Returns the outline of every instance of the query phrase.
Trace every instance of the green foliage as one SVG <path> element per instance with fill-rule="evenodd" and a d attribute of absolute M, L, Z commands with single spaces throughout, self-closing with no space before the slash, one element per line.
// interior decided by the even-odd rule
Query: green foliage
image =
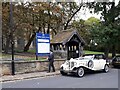
<path fill-rule="evenodd" d="M 94 25 L 98 25 L 100 22 L 100 20 L 94 17 L 89 17 L 91 18 L 87 18 L 89 19 L 85 21 L 85 24 L 90 26 L 90 27 Z"/>
<path fill-rule="evenodd" d="M 89 3 L 87 4 L 90 9 L 93 8 L 95 13 L 101 13 L 102 16 L 101 17 L 102 20 L 101 21 L 99 24 L 95 24 L 91 27 L 90 31 L 91 37 L 98 45 L 103 47 L 109 51 L 109 49 L 112 49 L 112 51 L 114 54 L 117 48 L 117 50 L 120 48 L 116 47 L 120 44 L 119 39 L 120 41 L 120 27 L 119 29 L 120 25 L 119 26 L 120 22 L 120 18 L 119 20 L 120 16 L 119 18 L 120 12 L 119 14 L 120 10 L 120 0 L 118 4 L 118 5 L 115 6 L 115 2 L 95 2 Z M 87 23 L 89 23 L 88 21 Z"/>
<path fill-rule="evenodd" d="M 88 27 L 89 28 L 87 24 L 84 22 L 87 22 L 81 19 L 78 21 L 73 21 L 72 26 L 72 27 L 77 29 L 80 35 L 85 41 L 87 43 L 89 43 L 90 39 L 90 35 L 89 31 Z"/>
<path fill-rule="evenodd" d="M 40 32 L 47 33 L 51 30 L 50 29 L 52 30 L 52 35 L 54 35 L 60 32 L 65 26 L 69 26 L 70 25 L 78 30 L 81 36 L 81 38 L 82 36 L 88 45 L 91 39 L 93 40 L 101 46 L 104 47 L 108 45 L 110 46 L 115 45 L 117 45 L 117 48 L 119 48 L 120 41 L 119 43 L 120 37 L 120 17 L 119 19 L 120 11 L 120 1 L 116 7 L 114 2 L 97 2 L 87 3 L 86 6 L 82 4 L 78 5 L 74 2 L 59 2 L 53 3 L 49 2 L 38 2 L 26 3 L 22 3 L 14 2 L 13 4 L 13 8 L 14 34 L 15 39 L 18 39 L 23 38 L 28 41 L 30 41 L 31 36 L 36 32 L 38 31 Z M 8 2 L 3 2 L 2 5 L 2 29 L 3 33 L 2 35 L 5 47 L 6 46 L 11 44 L 6 42 L 9 41 L 10 33 L 9 21 L 10 17 L 9 15 L 10 13 L 10 3 Z M 101 22 L 100 20 L 93 17 L 92 17 L 85 21 L 84 20 L 74 21 L 70 23 L 73 19 L 73 18 L 83 5 L 85 9 L 86 8 L 94 9 L 94 12 L 97 13 L 101 13 L 102 17 L 102 18 Z M 47 27 L 47 31 L 46 29 Z"/>
<path fill-rule="evenodd" d="M 33 53 L 37 52 L 35 51 L 37 50 L 28 50 L 28 52 Z"/>
<path fill-rule="evenodd" d="M 103 54 L 103 52 L 99 52 L 95 51 L 84 50 L 84 53 L 87 54 Z"/>
<path fill-rule="evenodd" d="M 94 42 L 98 42 L 96 43 L 104 45 L 109 45 L 117 43 L 119 43 L 118 36 L 119 38 L 119 31 L 111 26 L 112 25 L 106 26 L 103 24 L 99 24 L 101 25 L 93 26 L 90 31 L 91 33 L 92 38 L 96 41 Z"/>
<path fill-rule="evenodd" d="M 84 50 L 84 53 L 87 54 L 104 54 L 104 52 L 100 52 L 94 51 Z M 112 53 L 109 53 L 108 57 L 111 58 L 112 58 Z M 119 55 L 120 55 L 120 54 L 116 54 Z"/>

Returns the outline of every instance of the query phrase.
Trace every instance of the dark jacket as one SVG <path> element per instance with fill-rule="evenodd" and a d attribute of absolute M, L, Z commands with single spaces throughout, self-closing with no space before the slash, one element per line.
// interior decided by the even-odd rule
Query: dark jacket
<path fill-rule="evenodd" d="M 53 52 L 50 52 L 49 57 L 48 55 L 48 59 L 50 62 L 54 62 L 54 56 Z"/>

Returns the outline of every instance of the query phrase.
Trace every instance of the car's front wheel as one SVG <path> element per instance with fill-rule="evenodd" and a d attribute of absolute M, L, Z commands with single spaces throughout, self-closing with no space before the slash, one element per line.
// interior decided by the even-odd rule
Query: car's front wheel
<path fill-rule="evenodd" d="M 106 64 L 104 67 L 104 72 L 106 72 L 106 74 L 109 70 L 109 66 Z"/>
<path fill-rule="evenodd" d="M 79 67 L 81 68 L 78 68 L 77 72 L 77 76 L 82 77 L 84 76 L 85 72 L 84 68 L 83 67 Z"/>

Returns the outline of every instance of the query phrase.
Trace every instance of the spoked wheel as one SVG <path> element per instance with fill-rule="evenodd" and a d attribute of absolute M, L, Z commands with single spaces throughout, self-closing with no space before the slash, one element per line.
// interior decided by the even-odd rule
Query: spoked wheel
<path fill-rule="evenodd" d="M 79 77 L 83 77 L 85 73 L 85 72 L 83 67 L 80 67 L 77 71 L 77 76 Z"/>
<path fill-rule="evenodd" d="M 109 72 L 109 67 L 110 66 L 106 65 L 104 67 L 104 72 L 107 72 L 105 73 Z"/>

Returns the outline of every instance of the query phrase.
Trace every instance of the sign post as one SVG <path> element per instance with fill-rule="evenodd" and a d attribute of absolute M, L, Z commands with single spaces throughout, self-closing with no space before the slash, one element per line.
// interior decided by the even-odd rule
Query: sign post
<path fill-rule="evenodd" d="M 36 56 L 48 56 L 50 52 L 50 35 L 48 34 L 36 33 Z"/>

